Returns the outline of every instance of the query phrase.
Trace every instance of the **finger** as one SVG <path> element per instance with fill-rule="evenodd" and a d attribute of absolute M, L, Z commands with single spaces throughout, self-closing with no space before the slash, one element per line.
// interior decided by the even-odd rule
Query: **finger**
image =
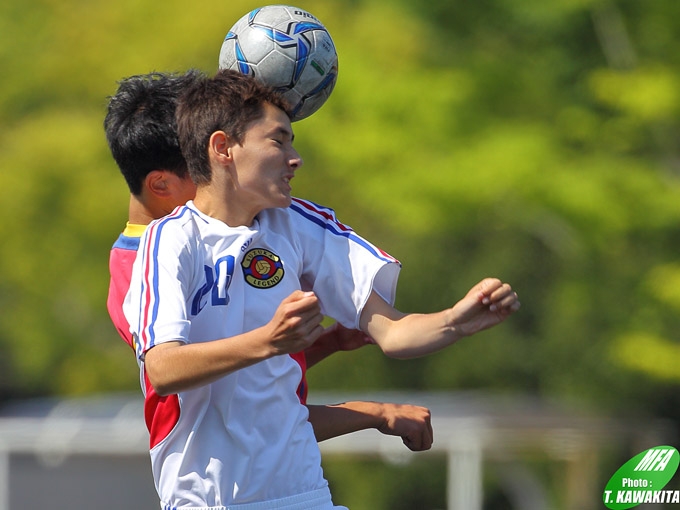
<path fill-rule="evenodd" d="M 282 303 L 308 303 L 311 299 L 312 301 L 316 300 L 318 301 L 314 292 L 308 291 L 296 290 L 282 300 Z"/>
<path fill-rule="evenodd" d="M 424 435 L 423 442 L 423 450 L 430 449 L 433 443 L 433 430 L 431 422 L 431 414 L 429 410 L 425 408 L 425 425 L 423 435 Z"/>
<path fill-rule="evenodd" d="M 285 303 L 285 311 L 290 316 L 301 316 L 309 317 L 320 314 L 320 306 L 317 296 L 310 292 L 310 295 L 302 296 L 298 299 Z"/>
<path fill-rule="evenodd" d="M 309 335 L 318 328 L 320 331 L 320 335 L 324 330 L 321 324 L 323 320 L 323 315 L 317 313 L 312 315 L 306 315 L 301 318 L 301 330 L 304 335 Z"/>
<path fill-rule="evenodd" d="M 427 430 L 428 434 L 427 437 L 428 441 L 428 445 L 427 449 L 430 449 L 434 441 L 434 437 L 433 428 L 431 424 L 431 420 L 429 415 L 428 413 L 427 422 Z"/>
<path fill-rule="evenodd" d="M 402 438 L 403 442 L 410 450 L 415 451 L 422 451 L 430 449 L 432 444 L 432 440 L 428 430 L 425 426 L 419 430 L 414 432 L 412 436 L 406 436 Z"/>
<path fill-rule="evenodd" d="M 486 278 L 480 282 L 475 286 L 480 293 L 486 296 L 490 295 L 495 291 L 503 285 L 500 279 L 494 278 Z"/>
<path fill-rule="evenodd" d="M 323 334 L 324 328 L 320 324 L 315 327 L 315 328 L 311 330 L 307 336 L 308 345 L 314 344 L 313 343 Z"/>
<path fill-rule="evenodd" d="M 288 303 L 295 302 L 299 300 L 307 294 L 311 294 L 311 292 L 306 292 L 299 290 L 295 290 L 285 298 L 282 301 L 282 303 Z"/>
<path fill-rule="evenodd" d="M 422 450 L 420 437 L 418 436 L 414 438 L 409 436 L 403 436 L 402 439 L 404 445 L 412 451 L 420 451 Z"/>
<path fill-rule="evenodd" d="M 472 289 L 470 293 L 475 293 L 477 298 L 482 304 L 486 305 L 490 304 L 492 294 L 502 287 L 502 283 L 499 279 L 493 278 L 486 278 L 480 282 Z"/>
<path fill-rule="evenodd" d="M 509 310 L 512 312 L 516 312 L 517 311 L 521 308 L 521 304 L 519 300 L 517 300 L 509 306 Z"/>
<path fill-rule="evenodd" d="M 505 283 L 499 286 L 487 295 L 493 301 L 498 301 L 514 293 L 512 288 L 509 284 Z"/>
<path fill-rule="evenodd" d="M 506 311 L 516 311 L 519 307 L 519 300 L 517 295 L 514 291 L 510 295 L 506 296 L 490 305 L 490 310 L 493 311 L 499 310 Z"/>
<path fill-rule="evenodd" d="M 508 300 L 517 299 L 517 295 L 508 284 L 504 284 L 492 293 L 486 296 L 482 301 L 483 304 L 488 305 L 495 305 L 497 306 L 491 310 L 502 307 L 504 302 L 509 304 Z"/>
<path fill-rule="evenodd" d="M 402 438 L 405 445 L 410 449 L 414 451 L 422 451 L 430 449 L 433 443 L 433 429 L 431 423 L 431 414 L 428 408 L 417 408 L 419 417 L 414 415 L 413 429 L 406 435 L 408 436 Z"/>
<path fill-rule="evenodd" d="M 318 299 L 315 294 L 310 292 L 311 293 L 306 293 L 296 302 L 294 304 L 300 312 L 315 311 L 315 312 L 320 310 L 320 304 Z"/>

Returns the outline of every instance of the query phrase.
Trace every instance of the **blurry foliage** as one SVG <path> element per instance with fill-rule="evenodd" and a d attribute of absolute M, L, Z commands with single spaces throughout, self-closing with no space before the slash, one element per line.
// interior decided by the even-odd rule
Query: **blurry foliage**
<path fill-rule="evenodd" d="M 403 462 L 396 458 L 396 462 L 383 458 L 357 457 L 349 455 L 335 455 L 330 461 L 324 461 L 324 473 L 332 490 L 334 503 L 345 506 L 354 510 L 384 509 L 397 510 L 429 509 L 446 509 L 446 463 L 444 457 L 405 457 L 411 461 Z M 390 486 L 399 488 L 399 490 L 384 490 Z"/>
<path fill-rule="evenodd" d="M 298 5 L 315 13 L 330 29 L 340 54 L 340 77 L 332 97 L 319 113 L 295 125 L 297 145 L 306 162 L 295 182 L 295 194 L 335 208 L 340 218 L 403 262 L 397 305 L 404 311 L 433 311 L 452 304 L 483 276 L 497 276 L 511 283 L 521 295 L 523 310 L 505 324 L 431 357 L 407 361 L 388 360 L 374 348 L 334 356 L 309 374 L 312 389 L 486 389 L 579 399 L 593 406 L 679 418 L 677 406 L 664 405 L 658 389 L 676 389 L 680 378 L 679 300 L 680 194 L 678 144 L 680 101 L 680 55 L 675 50 L 680 22 L 680 4 L 674 0 L 562 0 L 558 2 L 491 0 L 472 2 L 385 0 L 299 1 Z M 12 0 L 0 4 L 0 64 L 5 72 L 0 87 L 0 183 L 3 188 L 0 265 L 0 397 L 137 389 L 138 380 L 133 355 L 117 337 L 105 310 L 108 251 L 127 219 L 127 191 L 106 148 L 102 126 L 106 102 L 121 77 L 154 70 L 215 69 L 220 43 L 231 24 L 259 2 L 202 0 L 166 3 L 37 0 L 29 5 Z"/>
<path fill-rule="evenodd" d="M 433 311 L 451 305 L 482 277 L 495 275 L 511 283 L 521 296 L 523 310 L 502 325 L 423 360 L 393 361 L 372 347 L 336 355 L 309 373 L 311 390 L 476 389 L 562 398 L 617 414 L 680 419 L 680 159 L 679 155 L 680 71 L 680 3 L 675 0 L 476 0 L 301 0 L 296 4 L 311 11 L 329 27 L 340 53 L 340 78 L 331 99 L 317 114 L 295 125 L 296 143 L 306 162 L 294 182 L 295 194 L 335 208 L 339 218 L 401 260 L 403 267 L 396 303 L 403 311 Z M 157 70 L 178 71 L 193 67 L 213 73 L 225 31 L 243 14 L 261 3 L 251 0 L 138 2 L 7 0 L 0 4 L 0 185 L 3 190 L 0 265 L 0 398 L 138 390 L 138 375 L 132 352 L 120 341 L 107 316 L 108 252 L 127 218 L 127 190 L 106 148 L 102 125 L 107 100 L 121 77 Z M 337 502 L 356 509 L 443 508 L 444 461 L 402 466 L 340 458 L 323 461 Z"/>

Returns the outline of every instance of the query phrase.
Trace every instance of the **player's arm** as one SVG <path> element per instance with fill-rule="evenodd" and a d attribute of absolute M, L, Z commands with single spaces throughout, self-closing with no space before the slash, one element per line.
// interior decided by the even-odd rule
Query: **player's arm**
<path fill-rule="evenodd" d="M 362 331 L 353 329 L 348 329 L 337 322 L 325 329 L 321 336 L 309 347 L 304 352 L 306 360 L 307 366 L 309 368 L 332 354 L 341 351 L 351 351 L 373 343 L 372 339 Z"/>
<path fill-rule="evenodd" d="M 458 302 L 451 308 L 439 312 L 426 314 L 406 314 L 399 311 L 386 302 L 376 293 L 372 292 L 360 316 L 360 328 L 374 339 L 386 355 L 395 358 L 411 358 L 426 355 L 440 350 L 463 338 L 498 324 L 520 308 L 520 304 L 517 295 L 509 285 L 494 278 L 487 278 L 476 285 Z"/>
<path fill-rule="evenodd" d="M 430 411 L 426 408 L 418 406 L 387 403 L 354 401 L 333 405 L 309 405 L 309 420 L 313 427 L 318 442 L 342 435 L 366 429 L 376 429 L 386 435 L 400 436 L 407 447 L 415 452 L 430 449 L 433 441 Z"/>
<path fill-rule="evenodd" d="M 317 297 L 311 292 L 296 291 L 282 302 L 271 321 L 263 327 L 226 339 L 188 344 L 174 341 L 159 343 L 146 351 L 144 359 L 146 372 L 153 387 L 159 395 L 171 394 L 205 385 L 233 372 L 277 355 L 299 352 L 315 341 L 323 330 L 321 325 L 322 317 Z"/>

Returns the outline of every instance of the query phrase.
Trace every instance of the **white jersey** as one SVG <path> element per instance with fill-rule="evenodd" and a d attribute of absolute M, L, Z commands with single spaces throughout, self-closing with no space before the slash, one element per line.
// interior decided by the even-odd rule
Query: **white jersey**
<path fill-rule="evenodd" d="M 169 216 L 151 223 L 142 238 L 124 308 L 141 361 L 148 349 L 161 342 L 176 341 L 191 343 L 227 338 L 268 324 L 281 301 L 297 289 L 314 291 L 320 300 L 322 312 L 349 328 L 357 328 L 361 311 L 372 290 L 393 304 L 400 264 L 337 220 L 333 211 L 295 198 L 289 208 L 263 210 L 251 226 L 233 228 L 198 211 L 191 202 L 174 210 Z M 198 507 L 205 509 L 224 509 L 234 505 L 278 500 L 313 493 L 328 487 L 321 470 L 320 452 L 305 408 L 295 393 L 301 377 L 301 367 L 289 356 L 277 356 L 228 375 L 211 384 L 178 394 L 178 410 L 164 435 L 151 444 L 152 471 L 162 504 L 169 508 Z M 147 409 L 147 421 L 166 418 L 150 416 Z"/>

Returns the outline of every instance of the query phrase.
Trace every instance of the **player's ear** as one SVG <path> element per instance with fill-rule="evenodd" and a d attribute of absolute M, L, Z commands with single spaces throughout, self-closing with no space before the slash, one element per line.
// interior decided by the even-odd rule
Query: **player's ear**
<path fill-rule="evenodd" d="M 154 195 L 163 197 L 168 196 L 171 194 L 170 186 L 165 172 L 160 170 L 152 170 L 146 177 L 144 183 L 145 187 Z"/>
<path fill-rule="evenodd" d="M 231 162 L 232 158 L 232 147 L 233 145 L 230 137 L 223 131 L 216 131 L 212 133 L 209 142 L 209 154 L 210 154 L 223 164 Z"/>

